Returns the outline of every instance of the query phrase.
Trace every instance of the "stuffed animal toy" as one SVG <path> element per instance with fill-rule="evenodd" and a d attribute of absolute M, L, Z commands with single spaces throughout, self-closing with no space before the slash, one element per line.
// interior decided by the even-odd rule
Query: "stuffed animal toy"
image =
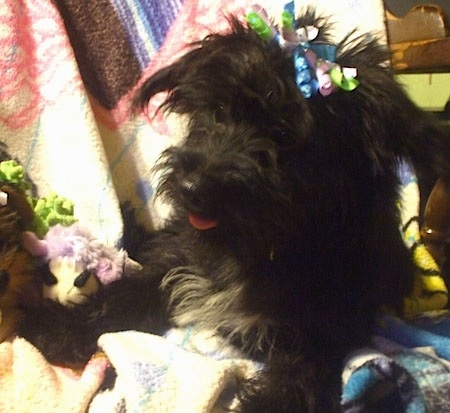
<path fill-rule="evenodd" d="M 22 244 L 21 235 L 25 230 L 31 230 L 42 238 L 51 226 L 58 223 L 69 225 L 75 222 L 73 203 L 63 197 L 53 194 L 45 198 L 35 198 L 30 195 L 31 183 L 26 177 L 24 168 L 15 159 L 8 159 L 0 162 L 0 343 L 14 333 L 22 317 L 22 313 L 25 308 L 37 306 L 42 298 L 42 278 L 36 275 L 37 268 L 36 263 L 38 262 Z M 97 284 L 90 280 L 89 286 L 93 289 Z M 59 272 L 63 270 L 59 268 L 54 270 Z"/>
<path fill-rule="evenodd" d="M 7 182 L 13 184 L 23 190 L 27 195 L 28 202 L 30 203 L 34 213 L 33 219 L 29 225 L 32 230 L 38 237 L 42 238 L 53 225 L 60 224 L 68 226 L 76 222 L 74 214 L 74 203 L 66 198 L 62 197 L 57 194 L 53 193 L 45 197 L 38 198 L 30 195 L 31 183 L 27 180 L 24 167 L 15 160 L 11 159 L 0 162 L 0 182 Z"/>
<path fill-rule="evenodd" d="M 30 189 L 31 185 L 25 178 L 25 172 L 23 166 L 19 164 L 16 160 L 11 159 L 0 162 L 0 182 L 6 182 L 10 183 L 20 188 L 24 191 Z"/>
<path fill-rule="evenodd" d="M 48 298 L 66 305 L 78 304 L 86 301 L 88 297 L 98 291 L 101 285 L 107 284 L 125 275 L 132 275 L 141 270 L 141 265 L 130 259 L 125 250 L 107 246 L 94 237 L 88 230 L 77 223 L 67 226 L 59 224 L 51 227 L 43 239 L 39 239 L 33 232 L 23 232 L 23 243 L 29 252 L 36 257 L 40 257 L 42 262 L 41 271 L 43 282 L 43 297 Z"/>
<path fill-rule="evenodd" d="M 34 214 L 23 189 L 12 183 L 1 182 L 0 187 L 0 342 L 4 341 L 14 333 L 22 317 L 24 307 L 37 306 L 40 301 L 42 288 L 39 278 L 35 276 L 35 259 L 21 245 L 20 233 L 32 223 L 34 218 Z"/>
<path fill-rule="evenodd" d="M 57 224 L 61 224 L 65 226 L 69 226 L 77 221 L 74 215 L 74 206 L 73 202 L 52 192 L 46 197 L 30 199 L 31 201 L 35 215 L 33 226 L 33 231 L 38 237 L 42 238 L 48 231 L 51 227 Z"/>

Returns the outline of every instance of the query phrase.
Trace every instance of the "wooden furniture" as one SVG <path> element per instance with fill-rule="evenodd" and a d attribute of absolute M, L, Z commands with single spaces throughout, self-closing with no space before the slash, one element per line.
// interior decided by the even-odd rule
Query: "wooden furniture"
<path fill-rule="evenodd" d="M 439 6 L 430 4 L 414 6 L 409 12 L 400 18 L 394 15 L 386 8 L 386 24 L 388 41 L 392 52 L 392 64 L 398 80 L 403 83 L 412 100 L 419 106 L 427 110 L 438 112 L 445 112 L 444 121 L 450 122 L 450 35 L 445 15 Z M 423 222 L 421 228 L 421 238 L 430 253 L 440 267 L 446 283 L 450 288 L 450 181 L 439 179 L 428 197 L 423 216 Z"/>
<path fill-rule="evenodd" d="M 413 7 L 406 15 L 400 18 L 393 15 L 390 11 L 386 9 L 386 25 L 389 44 L 392 51 L 392 64 L 397 74 L 397 79 L 404 85 L 414 102 L 426 110 L 443 112 L 450 99 L 450 35 L 445 15 L 439 6 L 426 4 Z"/>
<path fill-rule="evenodd" d="M 448 34 L 446 19 L 442 10 L 439 6 L 431 5 L 423 5 L 414 7 L 402 18 L 398 18 L 386 10 L 386 23 L 389 43 L 393 54 L 393 65 L 396 70 L 400 70 L 411 69 L 450 68 L 450 37 Z"/>

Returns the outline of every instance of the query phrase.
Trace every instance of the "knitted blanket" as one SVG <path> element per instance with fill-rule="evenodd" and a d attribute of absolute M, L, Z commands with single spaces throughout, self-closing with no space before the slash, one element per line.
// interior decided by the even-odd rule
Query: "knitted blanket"
<path fill-rule="evenodd" d="M 253 2 L 246 0 L 3 0 L 0 5 L 0 140 L 6 143 L 9 151 L 24 166 L 40 198 L 54 193 L 74 201 L 76 218 L 105 243 L 118 246 L 123 232 L 119 204 L 128 200 L 137 210 L 139 221 L 151 229 L 161 226 L 170 209 L 167 205 L 155 203 L 153 197 L 158 177 L 149 173 L 162 149 L 177 141 L 183 128 L 183 121 L 175 117 L 164 118 L 159 113 L 150 124 L 144 116 L 132 116 L 129 111 L 131 96 L 144 78 L 179 55 L 189 42 L 199 39 L 211 30 L 222 30 L 227 25 L 225 15 L 230 12 L 242 13 Z M 175 330 L 162 337 L 133 332 L 106 334 L 98 341 L 103 354 L 94 357 L 81 372 L 50 365 L 35 348 L 22 339 L 13 337 L 0 345 L 0 411 L 17 412 L 147 411 L 170 412 L 206 412 L 235 404 L 233 386 L 235 375 L 249 376 L 264 367 L 246 359 L 206 332 L 194 336 L 192 332 Z M 363 349 L 350 357 L 343 375 L 343 404 L 345 412 L 360 412 L 372 405 L 373 411 L 446 411 L 449 397 L 448 344 L 450 330 L 447 313 L 438 318 L 421 319 L 415 324 L 384 317 L 371 349 Z M 336 1 L 314 0 L 317 9 L 337 21 L 335 35 L 339 38 L 358 25 L 364 31 L 384 32 L 384 14 L 381 1 L 349 0 Z M 405 303 L 411 313 L 442 308 L 448 298 L 439 277 L 429 278 L 426 271 L 417 277 L 417 294 Z M 280 16 L 285 1 L 261 0 L 272 16 Z M 415 243 L 416 229 L 413 225 L 404 229 L 405 239 L 412 236 Z M 416 207 L 416 199 L 404 217 L 406 223 Z M 431 352 L 416 351 L 414 347 L 427 347 Z M 297 0 L 297 10 L 309 2 Z M 111 375 L 118 375 L 112 386 Z M 158 105 L 154 100 L 150 112 Z"/>
<path fill-rule="evenodd" d="M 192 413 L 223 412 L 237 404 L 235 386 L 237 377 L 249 378 L 265 366 L 245 358 L 236 350 L 223 344 L 220 339 L 205 331 L 195 334 L 192 329 L 170 331 L 163 337 L 132 331 L 105 334 L 99 338 L 99 346 L 103 352 L 93 358 L 81 372 L 50 365 L 35 348 L 20 337 L 0 344 L 0 411 L 5 412 L 88 412 L 92 413 L 117 412 L 149 412 Z M 445 311 L 439 317 L 434 316 L 411 325 L 389 316 L 384 317 L 370 348 L 364 348 L 350 355 L 343 369 L 343 387 L 342 404 L 344 413 L 367 412 L 450 412 L 448 402 L 450 395 L 450 315 Z"/>

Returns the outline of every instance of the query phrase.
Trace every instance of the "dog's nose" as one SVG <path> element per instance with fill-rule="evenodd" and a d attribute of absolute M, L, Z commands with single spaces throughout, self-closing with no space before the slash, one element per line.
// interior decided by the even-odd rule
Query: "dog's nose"
<path fill-rule="evenodd" d="M 188 208 L 195 211 L 202 211 L 205 205 L 205 201 L 203 196 L 201 194 L 199 188 L 200 186 L 198 180 L 192 179 L 185 179 L 180 186 L 181 194 L 186 203 Z"/>

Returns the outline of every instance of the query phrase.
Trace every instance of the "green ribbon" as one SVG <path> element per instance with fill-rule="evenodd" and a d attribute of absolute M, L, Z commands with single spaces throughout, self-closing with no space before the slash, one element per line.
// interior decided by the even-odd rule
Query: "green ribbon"
<path fill-rule="evenodd" d="M 346 78 L 343 73 L 341 69 L 338 67 L 333 67 L 330 71 L 329 73 L 332 83 L 338 87 L 346 91 L 352 91 L 358 87 L 359 86 L 359 82 L 357 79 L 353 78 Z"/>
<path fill-rule="evenodd" d="M 274 32 L 272 27 L 264 21 L 264 20 L 256 11 L 251 11 L 247 16 L 247 22 L 250 28 L 258 34 L 263 40 L 268 41 L 274 39 Z"/>

